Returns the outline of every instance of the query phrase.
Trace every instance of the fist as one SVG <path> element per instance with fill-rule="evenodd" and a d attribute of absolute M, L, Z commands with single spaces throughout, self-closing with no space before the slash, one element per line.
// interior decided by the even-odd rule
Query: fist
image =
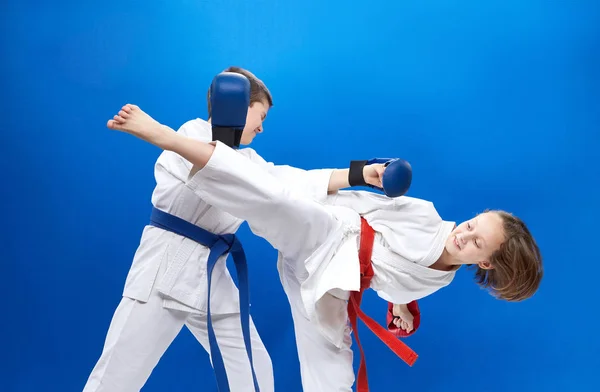
<path fill-rule="evenodd" d="M 370 165 L 365 165 L 363 169 L 363 177 L 366 183 L 373 186 L 381 188 L 383 186 L 382 182 L 383 174 L 385 170 L 385 164 L 372 164 Z"/>

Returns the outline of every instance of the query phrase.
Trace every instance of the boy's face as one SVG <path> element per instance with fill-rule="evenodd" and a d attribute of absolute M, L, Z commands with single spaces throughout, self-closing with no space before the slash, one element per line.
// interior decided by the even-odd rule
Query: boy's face
<path fill-rule="evenodd" d="M 489 262 L 491 255 L 500 247 L 504 240 L 504 231 L 502 218 L 497 214 L 493 212 L 488 212 L 479 215 L 472 219 L 462 223 L 454 229 L 448 238 L 445 245 L 446 251 L 456 260 L 461 264 L 477 264 L 484 269 L 489 269 L 492 267 Z"/>
<path fill-rule="evenodd" d="M 242 134 L 240 145 L 248 145 L 252 142 L 254 138 L 258 133 L 262 133 L 263 129 L 263 122 L 266 118 L 269 108 L 268 104 L 265 102 L 254 102 L 249 108 L 247 113 L 246 124 Z"/>

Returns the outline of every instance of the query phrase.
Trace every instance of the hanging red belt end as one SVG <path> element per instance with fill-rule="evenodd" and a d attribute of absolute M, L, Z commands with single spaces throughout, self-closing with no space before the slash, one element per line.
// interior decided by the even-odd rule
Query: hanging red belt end
<path fill-rule="evenodd" d="M 418 354 L 414 353 L 411 353 L 408 358 L 406 358 L 405 362 L 411 367 L 413 366 L 418 358 Z"/>

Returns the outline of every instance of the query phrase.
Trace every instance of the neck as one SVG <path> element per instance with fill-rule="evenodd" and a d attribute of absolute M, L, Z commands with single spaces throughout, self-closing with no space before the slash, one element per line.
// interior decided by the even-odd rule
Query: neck
<path fill-rule="evenodd" d="M 444 249 L 441 255 L 438 259 L 434 264 L 430 266 L 430 268 L 443 271 L 450 271 L 458 268 L 460 266 L 455 263 L 451 255 Z"/>

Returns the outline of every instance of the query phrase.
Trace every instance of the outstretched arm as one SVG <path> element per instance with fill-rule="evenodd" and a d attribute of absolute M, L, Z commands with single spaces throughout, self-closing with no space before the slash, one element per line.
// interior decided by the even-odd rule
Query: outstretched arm
<path fill-rule="evenodd" d="M 347 188 L 351 186 L 349 180 L 349 169 L 331 169 L 327 189 L 327 194 L 333 194 L 344 188 Z M 380 187 L 382 183 L 381 179 L 385 168 L 383 164 L 374 164 L 363 167 L 363 175 L 365 182 L 371 185 Z M 287 167 L 288 172 L 285 175 L 290 175 L 289 171 L 293 171 L 295 173 L 301 170 L 304 174 L 317 174 L 317 172 L 323 172 L 323 170 L 302 171 L 303 170 Z M 195 164 L 190 173 L 190 177 L 192 177 L 205 165 L 199 165 Z M 281 177 L 281 173 L 270 171 L 276 177 L 282 180 L 288 180 L 293 181 L 297 179 L 297 176 L 290 179 Z M 327 195 L 321 195 L 324 197 Z"/>
<path fill-rule="evenodd" d="M 324 201 L 327 196 L 335 193 L 340 190 L 351 186 L 349 179 L 349 169 L 334 169 L 328 168 L 307 170 L 287 165 L 277 165 L 271 162 L 268 162 L 252 149 L 246 149 L 249 153 L 249 158 L 257 163 L 272 175 L 281 181 L 288 187 L 298 191 L 313 199 Z M 370 165 L 359 169 L 364 179 L 367 183 L 375 186 L 379 186 L 381 181 L 379 178 L 384 169 L 384 165 Z"/>
<path fill-rule="evenodd" d="M 349 174 L 349 169 L 338 169 L 334 170 L 329 180 L 328 193 L 335 193 L 341 189 L 350 187 L 348 176 Z"/>

